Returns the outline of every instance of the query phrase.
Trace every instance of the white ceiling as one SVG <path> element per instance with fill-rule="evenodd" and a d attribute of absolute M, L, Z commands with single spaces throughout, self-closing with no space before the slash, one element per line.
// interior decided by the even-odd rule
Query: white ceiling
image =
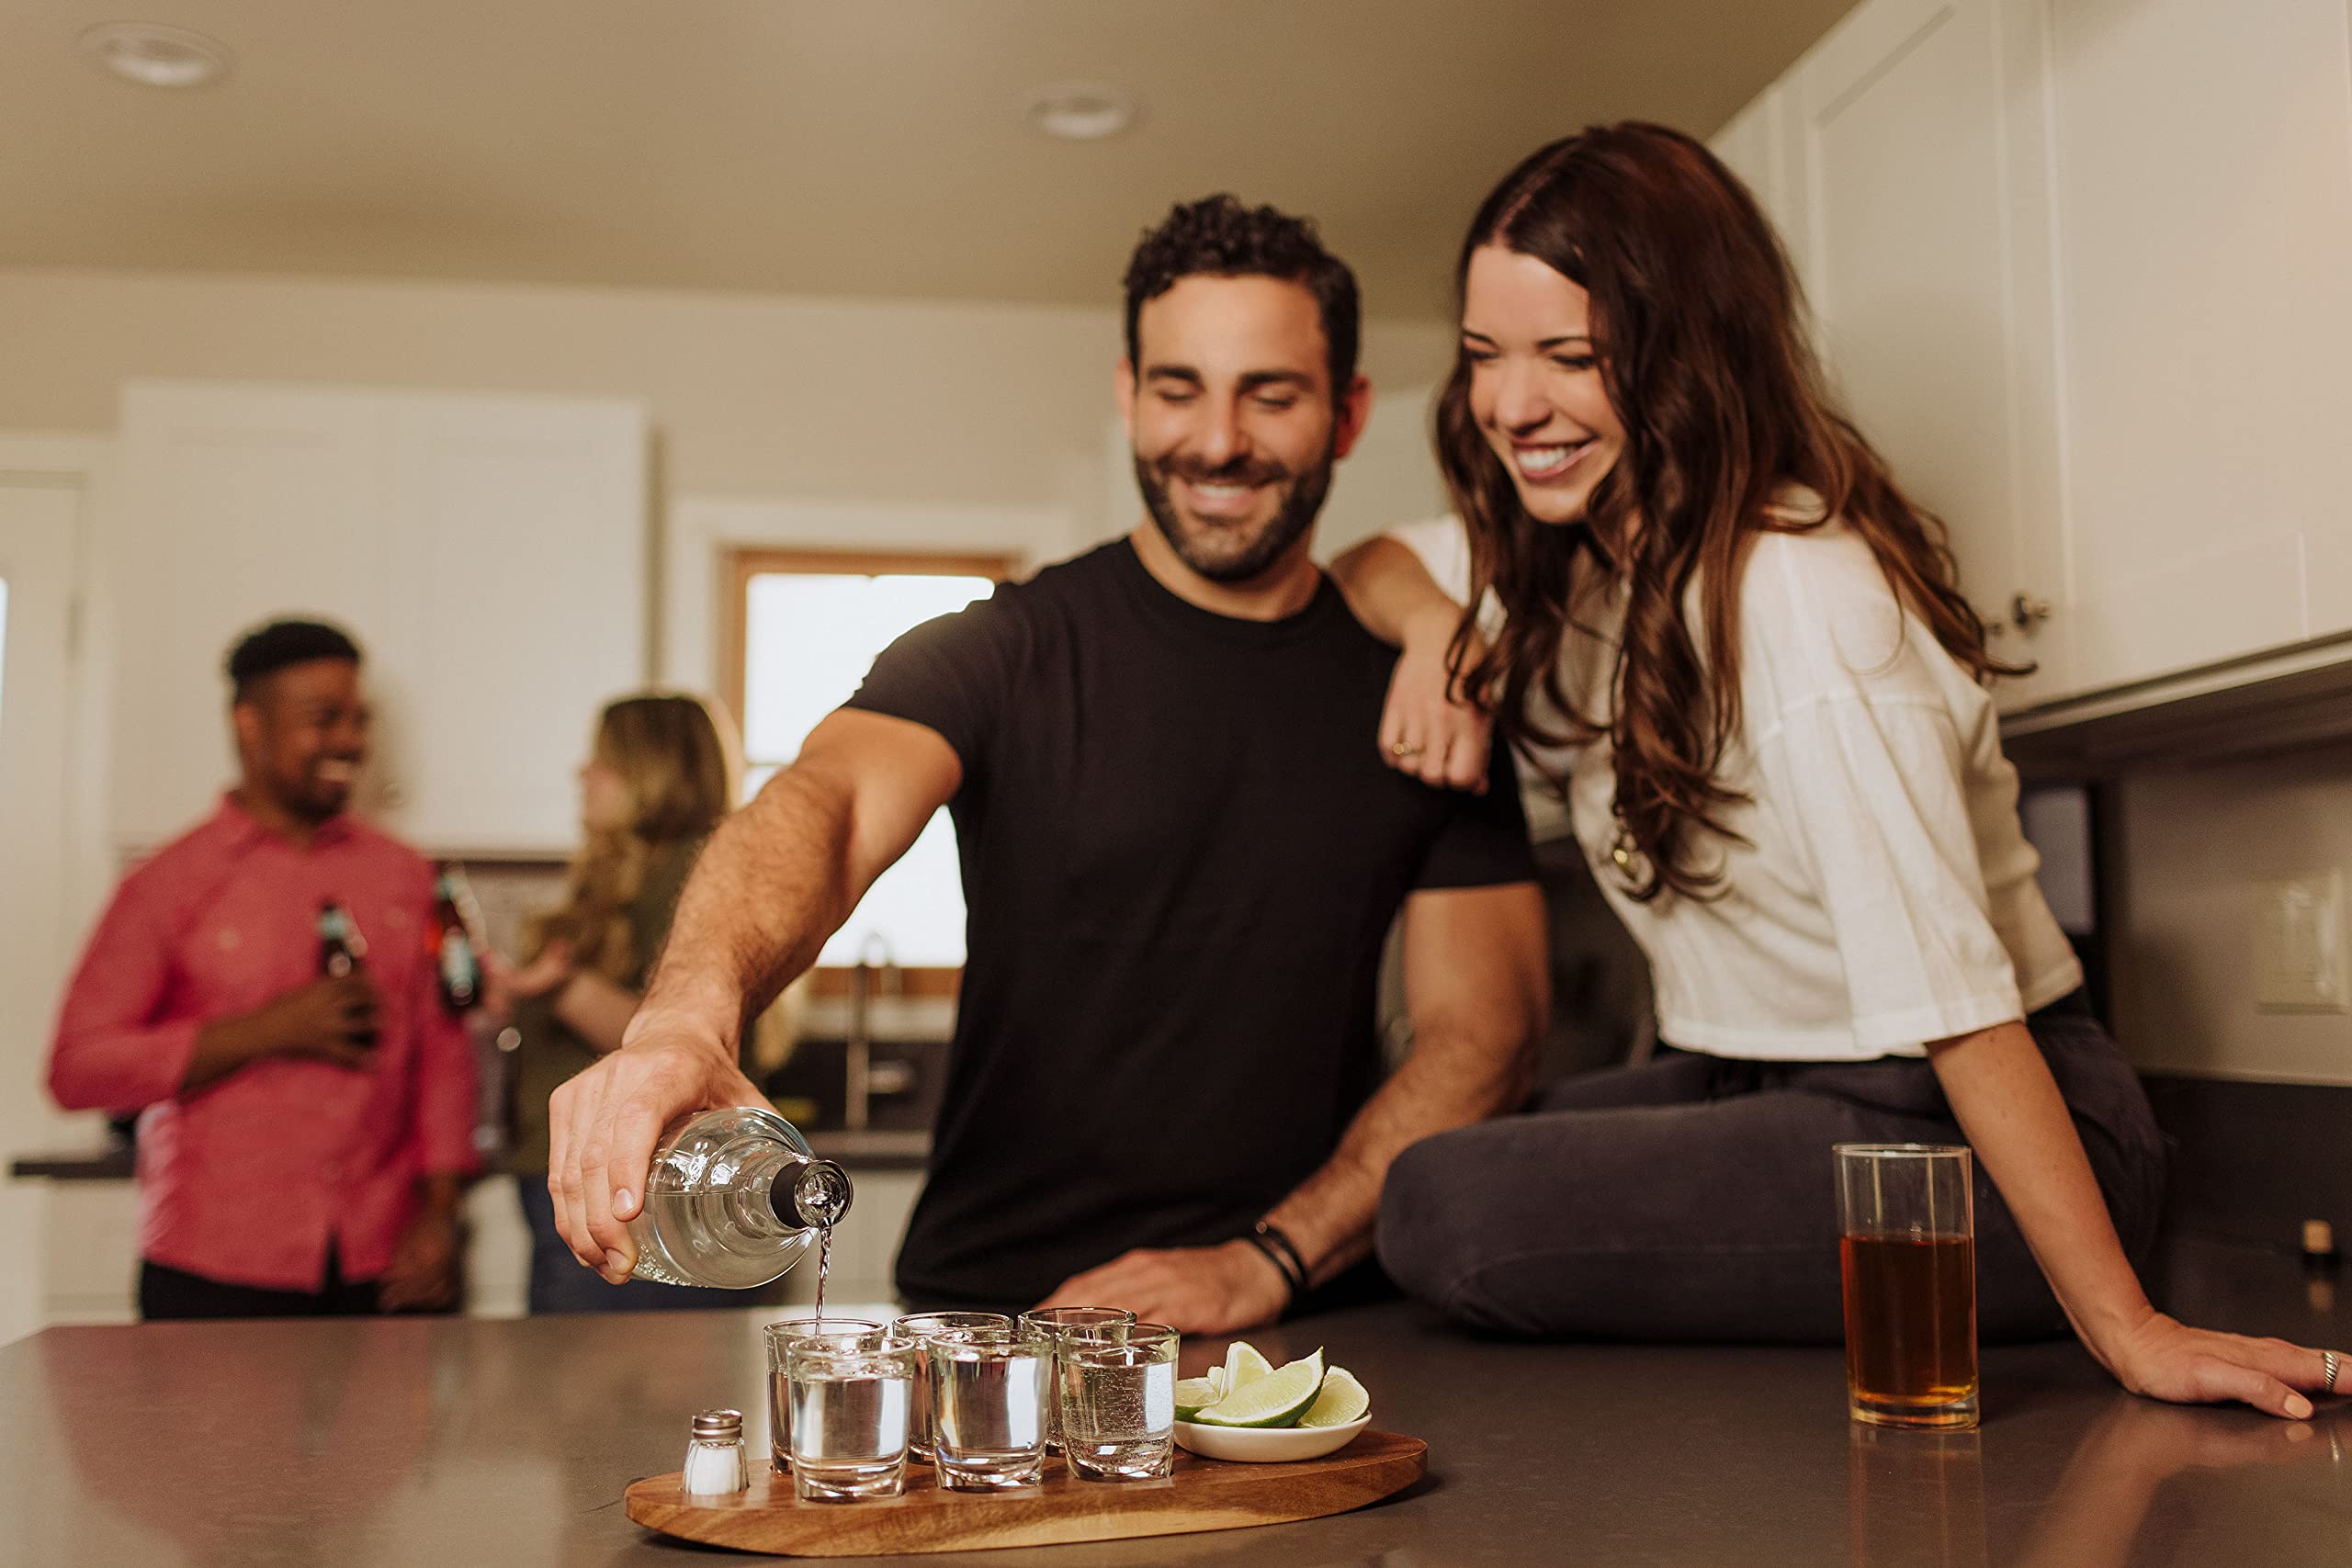
<path fill-rule="evenodd" d="M 1176 199 L 1224 188 L 1314 214 L 1363 276 L 1373 313 L 1442 314 L 1453 245 L 1483 190 L 1523 152 L 1592 120 L 1641 116 L 1710 133 L 1826 30 L 1849 0 L 8 0 L 0 8 L 0 264 L 533 281 L 1107 304 L 1135 235 Z M 128 17 L 196 28 L 229 44 L 238 66 L 223 85 L 173 94 L 109 77 L 75 51 L 83 28 Z M 1055 143 L 1023 125 L 1029 94 L 1068 77 L 1119 83 L 1146 106 L 1137 129 L 1099 144 Z"/>

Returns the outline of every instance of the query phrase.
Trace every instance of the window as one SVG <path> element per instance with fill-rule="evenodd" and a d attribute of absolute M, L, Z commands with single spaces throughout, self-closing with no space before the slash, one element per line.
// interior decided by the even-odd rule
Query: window
<path fill-rule="evenodd" d="M 794 758 L 810 729 L 853 694 L 876 656 L 910 627 L 985 597 L 1012 565 L 1001 557 L 890 556 L 744 550 L 731 556 L 729 697 L 744 726 L 745 799 Z M 847 966 L 866 956 L 919 970 L 959 967 L 964 960 L 964 906 L 952 827 L 944 811 L 935 816 L 906 856 L 883 874 L 820 955 L 820 965 Z"/>

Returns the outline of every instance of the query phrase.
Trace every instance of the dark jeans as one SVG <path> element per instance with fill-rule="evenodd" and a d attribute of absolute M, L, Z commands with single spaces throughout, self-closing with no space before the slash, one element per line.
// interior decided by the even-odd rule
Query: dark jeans
<path fill-rule="evenodd" d="M 634 1279 L 616 1287 L 580 1263 L 555 1226 L 552 1200 L 544 1174 L 518 1174 L 515 1179 L 520 1202 L 531 1234 L 532 1246 L 527 1290 L 527 1308 L 531 1314 L 746 1308 L 768 1299 L 763 1292 L 683 1287 Z"/>
<path fill-rule="evenodd" d="M 139 1282 L 140 1313 L 143 1321 L 360 1315 L 378 1312 L 378 1281 L 344 1281 L 334 1252 L 330 1248 L 323 1288 L 316 1292 L 266 1289 L 225 1282 L 142 1259 Z"/>
<path fill-rule="evenodd" d="M 1836 1063 L 1738 1061 L 1667 1049 L 1648 1064 L 1564 1081 L 1530 1111 L 1441 1134 L 1408 1148 L 1393 1165 L 1383 1193 L 1377 1242 L 1383 1266 L 1409 1294 L 1466 1325 L 1513 1335 L 1799 1343 L 1837 1342 L 1842 1325 L 1831 1145 L 1841 1142 L 1964 1142 L 1932 1068 L 1923 1057 Z M 2164 1174 L 2161 1138 L 2136 1074 L 2077 994 L 2027 1020 L 2070 1111 L 2128 1256 L 2140 1264 L 2154 1240 Z M 2007 1207 L 1979 1166 L 1974 1197 L 1980 1336 L 1989 1341 L 2063 1333 L 2066 1322 Z"/>

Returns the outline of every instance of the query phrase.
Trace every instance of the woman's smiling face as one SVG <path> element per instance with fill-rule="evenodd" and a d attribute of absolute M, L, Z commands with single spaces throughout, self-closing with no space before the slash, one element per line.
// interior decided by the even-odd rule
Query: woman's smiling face
<path fill-rule="evenodd" d="M 1543 523 L 1567 524 L 1583 521 L 1590 494 L 1622 452 L 1624 429 L 1605 391 L 1591 327 L 1589 293 L 1542 260 L 1490 243 L 1474 252 L 1465 276 L 1461 349 L 1471 368 L 1469 403 L 1476 425 L 1508 472 L 1529 515 Z"/>

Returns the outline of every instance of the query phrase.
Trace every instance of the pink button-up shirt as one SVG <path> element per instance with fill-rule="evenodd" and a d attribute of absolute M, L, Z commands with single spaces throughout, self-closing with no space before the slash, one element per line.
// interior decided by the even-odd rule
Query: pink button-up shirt
<path fill-rule="evenodd" d="M 417 853 L 356 820 L 340 817 L 321 827 L 307 848 L 265 829 L 228 798 L 211 818 L 135 869 L 121 884 L 89 942 L 63 1002 L 50 1064 L 50 1089 L 62 1107 L 140 1113 L 141 1251 L 145 1259 L 220 1280 L 264 1288 L 319 1291 L 332 1241 L 343 1278 L 363 1280 L 381 1275 L 416 1207 L 419 1177 L 472 1168 L 476 1073 L 468 1033 L 440 1005 L 427 945 L 435 911 L 432 866 Z M 368 943 L 366 964 L 379 994 L 373 1068 L 360 1072 L 302 1057 L 264 1057 L 189 1093 L 180 1088 L 202 1026 L 247 1012 L 319 976 L 319 909 L 329 900 L 345 906 Z"/>

